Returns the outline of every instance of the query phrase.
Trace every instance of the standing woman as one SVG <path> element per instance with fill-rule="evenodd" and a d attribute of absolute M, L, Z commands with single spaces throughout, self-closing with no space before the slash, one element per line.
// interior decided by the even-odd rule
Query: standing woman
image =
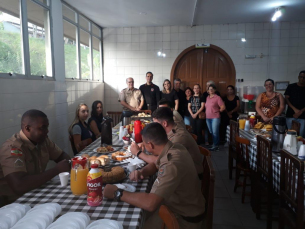
<path fill-rule="evenodd" d="M 199 118 L 199 114 L 204 108 L 204 103 L 200 94 L 200 86 L 199 84 L 195 84 L 194 87 L 193 92 L 194 90 L 194 95 L 191 97 L 190 98 L 188 104 L 188 109 L 191 117 L 190 119 L 193 132 L 193 133 L 197 135 L 197 144 L 199 145 L 203 143 L 202 131 L 203 119 L 201 119 Z"/>
<path fill-rule="evenodd" d="M 226 115 L 228 122 L 227 126 L 228 124 L 229 126 L 229 121 L 232 120 L 237 121 L 238 116 L 239 116 L 237 112 L 239 110 L 240 106 L 240 104 L 239 97 L 235 95 L 235 88 L 233 85 L 229 85 L 228 87 L 227 85 L 227 94 L 224 98 L 224 103 L 226 108 L 226 112 L 224 114 Z"/>
<path fill-rule="evenodd" d="M 72 123 L 69 128 L 69 133 L 72 138 L 72 143 L 74 144 L 74 148 L 72 144 L 72 146 L 74 153 L 74 155 L 81 151 L 82 150 L 91 143 L 92 143 L 92 134 L 86 122 L 84 121 L 88 119 L 89 114 L 89 110 L 87 105 L 83 103 L 82 103 L 77 107 L 74 121 Z"/>
<path fill-rule="evenodd" d="M 189 87 L 188 86 L 185 90 L 186 102 L 184 105 L 185 106 L 184 109 L 185 113 L 184 114 L 184 121 L 185 125 L 191 125 L 191 117 L 190 113 L 188 109 L 188 103 L 189 99 L 193 96 L 193 92 L 191 88 Z"/>
<path fill-rule="evenodd" d="M 216 86 L 214 84 L 210 84 L 208 88 L 208 93 L 209 95 L 207 96 L 205 105 L 206 111 L 206 121 L 208 128 L 210 132 L 213 136 L 213 145 L 210 151 L 214 151 L 219 150 L 219 136 L 220 116 L 220 112 L 221 112 L 225 110 L 225 106 L 223 101 L 222 101 L 221 97 L 216 94 L 215 95 L 216 90 Z"/>
<path fill-rule="evenodd" d="M 102 126 L 101 124 L 103 120 L 103 105 L 101 101 L 98 100 L 93 102 L 92 107 L 91 116 L 88 121 L 88 126 L 89 124 L 90 129 L 93 133 L 93 139 L 95 139 L 101 136 L 101 130 Z"/>
<path fill-rule="evenodd" d="M 172 91 L 171 87 L 171 83 L 167 78 L 165 81 L 164 79 L 162 94 L 161 93 L 161 98 L 163 98 L 170 102 L 171 102 L 171 106 L 177 111 L 178 110 L 179 102 L 178 96 L 175 90 L 173 89 Z"/>
<path fill-rule="evenodd" d="M 265 123 L 272 123 L 274 117 L 277 116 L 281 115 L 285 107 L 285 102 L 284 98 L 281 94 L 274 91 L 274 81 L 271 79 L 266 79 L 265 84 L 266 92 L 261 93 L 257 98 L 256 101 L 256 110 L 257 112 L 261 117 Z"/>

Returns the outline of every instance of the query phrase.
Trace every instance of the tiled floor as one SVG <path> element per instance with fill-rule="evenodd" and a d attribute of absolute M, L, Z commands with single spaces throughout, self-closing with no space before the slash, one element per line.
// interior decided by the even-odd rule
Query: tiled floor
<path fill-rule="evenodd" d="M 246 196 L 244 205 L 241 202 L 241 186 L 237 190 L 235 194 L 233 190 L 234 186 L 234 171 L 233 174 L 233 178 L 231 181 L 229 178 L 228 165 L 228 148 L 222 146 L 218 152 L 212 152 L 212 159 L 216 175 L 215 189 L 214 212 L 214 222 L 213 229 L 261 229 L 266 228 L 266 215 L 261 215 L 262 220 L 257 220 L 255 214 L 252 210 L 250 203 L 250 197 Z M 273 229 L 278 228 L 278 222 L 273 220 Z"/>

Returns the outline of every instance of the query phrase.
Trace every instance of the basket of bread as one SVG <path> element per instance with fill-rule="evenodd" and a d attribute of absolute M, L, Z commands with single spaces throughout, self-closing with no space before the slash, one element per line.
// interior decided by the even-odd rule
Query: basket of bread
<path fill-rule="evenodd" d="M 273 127 L 272 124 L 265 124 L 262 122 L 257 122 L 259 123 L 255 124 L 254 129 L 260 129 L 268 131 L 272 131 Z"/>

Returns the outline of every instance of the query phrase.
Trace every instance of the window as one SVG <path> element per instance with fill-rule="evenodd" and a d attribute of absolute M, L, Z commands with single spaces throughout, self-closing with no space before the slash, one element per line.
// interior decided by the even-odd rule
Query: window
<path fill-rule="evenodd" d="M 1 1 L 1 5 L 5 8 L 0 7 L 0 73 L 11 73 L 24 74 L 23 66 L 22 47 L 21 34 L 20 27 L 19 0 L 5 0 Z"/>
<path fill-rule="evenodd" d="M 49 30 L 49 11 L 39 5 L 35 3 L 30 0 L 27 0 L 28 22 L 29 51 L 30 57 L 30 63 L 31 75 L 35 75 L 40 76 L 44 75 L 48 76 L 52 76 L 52 66 L 48 63 L 51 63 L 50 41 Z"/>
<path fill-rule="evenodd" d="M 29 77 L 34 76 L 34 77 L 46 75 L 47 76 L 52 77 L 52 54 L 50 30 L 49 11 L 48 0 L 2 0 L 0 6 L 0 76 L 8 76 L 8 74 L 16 76 Z"/>
<path fill-rule="evenodd" d="M 100 40 L 97 38 L 93 36 L 92 38 L 93 48 L 93 79 L 98 80 L 99 80 L 101 73 L 101 67 L 100 44 Z"/>
<path fill-rule="evenodd" d="M 86 32 L 81 29 L 80 30 L 80 44 L 81 68 L 81 78 L 84 79 L 90 79 L 90 75 L 91 75 L 90 71 L 91 61 L 90 55 L 89 40 L 89 33 Z"/>
<path fill-rule="evenodd" d="M 65 70 L 66 78 L 79 78 L 78 75 L 78 69 L 77 71 L 78 65 L 77 55 L 76 36 L 77 32 L 76 30 L 76 26 L 64 20 L 63 19 L 64 37 L 64 43 L 65 63 Z"/>
<path fill-rule="evenodd" d="M 94 24 L 88 19 L 84 16 L 79 14 L 76 10 L 69 6 L 64 3 L 62 8 L 63 10 L 63 20 L 64 38 L 65 56 L 65 60 L 66 78 L 70 78 L 84 80 L 102 80 L 102 73 L 101 30 L 98 26 Z"/>

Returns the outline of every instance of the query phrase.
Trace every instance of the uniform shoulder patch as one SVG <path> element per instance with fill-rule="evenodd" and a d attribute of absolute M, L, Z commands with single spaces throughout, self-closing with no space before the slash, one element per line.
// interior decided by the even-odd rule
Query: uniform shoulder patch
<path fill-rule="evenodd" d="M 161 166 L 163 167 L 159 168 L 158 175 L 158 177 L 162 177 L 164 174 L 165 170 L 165 166 Z"/>
<path fill-rule="evenodd" d="M 20 149 L 16 148 L 11 148 L 11 155 L 14 156 L 22 156 L 23 154 L 23 153 Z"/>

